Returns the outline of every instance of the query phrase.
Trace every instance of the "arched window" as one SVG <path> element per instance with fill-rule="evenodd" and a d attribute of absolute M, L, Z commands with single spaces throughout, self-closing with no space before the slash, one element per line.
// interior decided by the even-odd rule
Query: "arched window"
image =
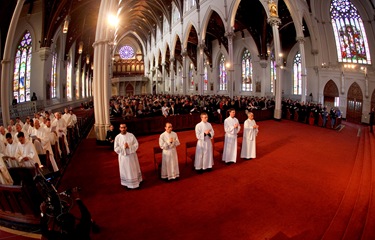
<path fill-rule="evenodd" d="M 348 0 L 332 0 L 330 9 L 332 25 L 334 32 L 336 43 L 338 57 L 338 61 L 341 62 L 357 63 L 366 64 L 371 64 L 371 60 L 369 50 L 367 38 L 363 22 L 359 13 L 354 5 Z"/>
<path fill-rule="evenodd" d="M 80 79 L 79 70 L 77 67 L 76 74 L 76 84 L 75 88 L 76 86 L 75 91 L 76 99 L 79 99 L 80 97 L 79 89 L 80 87 Z"/>
<path fill-rule="evenodd" d="M 71 100 L 72 98 L 72 94 L 71 90 L 72 82 L 71 76 L 72 72 L 71 73 L 72 69 L 71 62 L 69 61 L 67 65 L 67 76 L 66 89 L 67 99 Z"/>
<path fill-rule="evenodd" d="M 273 93 L 274 91 L 274 84 L 276 80 L 276 63 L 275 58 L 273 53 L 271 54 L 270 67 L 270 92 Z"/>
<path fill-rule="evenodd" d="M 50 95 L 51 99 L 56 98 L 56 87 L 57 69 L 57 53 L 55 52 L 53 53 L 52 54 L 52 66 L 51 71 L 50 88 Z"/>
<path fill-rule="evenodd" d="M 81 94 L 82 98 L 85 98 L 85 73 L 86 72 L 82 71 L 81 76 L 81 86 L 80 84 L 81 88 Z"/>
<path fill-rule="evenodd" d="M 219 69 L 219 90 L 224 91 L 222 90 L 227 90 L 227 73 L 225 63 L 225 59 L 224 55 L 222 55 L 220 60 Z"/>
<path fill-rule="evenodd" d="M 242 58 L 242 91 L 248 92 L 253 90 L 252 85 L 252 68 L 251 55 L 249 51 L 249 50 L 246 49 L 243 53 Z"/>
<path fill-rule="evenodd" d="M 207 65 L 205 65 L 204 68 L 204 91 L 207 91 L 208 89 L 208 76 Z"/>
<path fill-rule="evenodd" d="M 31 68 L 32 46 L 32 40 L 30 32 L 27 30 L 23 37 L 19 43 L 17 47 L 15 58 L 14 68 L 13 87 L 13 97 L 18 100 L 16 102 L 21 102 L 30 101 L 30 76 Z"/>
<path fill-rule="evenodd" d="M 194 68 L 194 64 L 192 63 L 190 63 L 189 70 L 189 74 L 190 86 L 190 90 L 194 90 L 194 74 L 193 76 Z"/>
<path fill-rule="evenodd" d="M 172 2 L 172 10 L 173 16 L 172 23 L 173 25 L 179 22 L 180 18 L 180 13 L 174 2 Z"/>
<path fill-rule="evenodd" d="M 294 58 L 293 65 L 293 94 L 300 94 L 302 93 L 302 89 L 301 72 L 302 72 L 301 67 L 301 56 L 299 52 L 297 52 Z"/>

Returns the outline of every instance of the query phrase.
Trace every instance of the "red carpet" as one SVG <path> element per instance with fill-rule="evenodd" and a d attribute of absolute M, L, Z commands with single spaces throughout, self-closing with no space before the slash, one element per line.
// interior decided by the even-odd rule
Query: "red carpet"
<path fill-rule="evenodd" d="M 82 196 L 102 230 L 101 234 L 93 235 L 93 239 L 316 239 L 320 239 L 326 232 L 339 207 L 351 178 L 352 171 L 355 166 L 358 146 L 357 127 L 348 125 L 340 132 L 287 121 L 278 122 L 272 121 L 259 122 L 261 127 L 257 142 L 257 159 L 248 161 L 239 159 L 236 164 L 228 166 L 222 163 L 218 154 L 213 172 L 198 174 L 192 169 L 191 163 L 185 168 L 184 143 L 194 139 L 194 131 L 178 132 L 182 145 L 178 148 L 181 174 L 181 179 L 175 182 L 166 183 L 158 178 L 154 169 L 152 147 L 158 144 L 158 135 L 138 137 L 140 145 L 138 154 L 144 178 L 144 182 L 139 190 L 126 190 L 120 186 L 117 157 L 115 153 L 104 147 L 96 147 L 94 138 L 85 140 L 76 153 L 62 181 L 61 189 L 76 185 L 82 187 Z M 223 135 L 223 125 L 213 125 L 217 136 Z"/>
<path fill-rule="evenodd" d="M 190 161 L 186 167 L 184 142 L 194 140 L 195 136 L 193 131 L 177 132 L 182 144 L 178 147 L 181 177 L 178 181 L 166 182 L 159 179 L 154 169 L 152 148 L 158 144 L 158 135 L 137 137 L 140 144 L 138 153 L 144 180 L 139 190 L 125 190 L 120 184 L 117 155 L 106 147 L 96 146 L 95 139 L 87 139 L 82 142 L 75 154 L 61 182 L 60 191 L 76 185 L 82 187 L 81 196 L 91 212 L 93 217 L 101 227 L 100 234 L 92 234 L 92 239 L 233 239 L 311 240 L 320 239 L 362 239 L 373 239 L 374 233 L 371 229 L 375 225 L 373 197 L 374 193 L 372 156 L 364 157 L 366 152 L 374 153 L 374 135 L 370 135 L 367 128 L 363 128 L 363 134 L 357 138 L 358 126 L 345 123 L 346 127 L 339 132 L 285 120 L 280 122 L 270 121 L 259 122 L 260 130 L 257 140 L 257 159 L 247 161 L 238 158 L 238 163 L 228 166 L 220 161 L 220 155 L 215 152 L 215 164 L 212 172 L 197 174 L 193 169 Z M 216 136 L 223 135 L 223 125 L 213 125 Z"/>

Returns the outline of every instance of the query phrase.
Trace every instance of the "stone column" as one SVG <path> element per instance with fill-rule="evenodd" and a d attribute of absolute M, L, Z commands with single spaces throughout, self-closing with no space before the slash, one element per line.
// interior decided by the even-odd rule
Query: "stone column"
<path fill-rule="evenodd" d="M 117 5 L 117 0 L 108 0 L 106 1 L 101 1 L 98 18 L 95 41 L 93 45 L 94 51 L 94 56 L 93 87 L 95 123 L 95 127 L 96 137 L 98 141 L 104 141 L 106 136 L 106 132 L 110 124 L 109 113 L 109 96 L 111 85 L 111 56 L 112 58 L 111 49 L 114 35 L 107 23 L 108 12 L 115 12 Z"/>
<path fill-rule="evenodd" d="M 170 57 L 170 86 L 171 90 L 170 88 L 170 93 L 173 95 L 175 92 L 175 76 L 174 67 L 175 59 L 172 55 L 172 57 Z"/>
<path fill-rule="evenodd" d="M 276 74 L 275 95 L 275 104 L 274 119 L 279 120 L 281 120 L 282 116 L 281 102 L 282 100 L 282 71 L 281 66 L 283 66 L 283 60 L 280 56 L 281 52 L 280 39 L 278 26 L 281 24 L 281 20 L 277 17 L 268 17 L 268 22 L 272 27 L 274 43 L 276 66 L 277 67 Z"/>
<path fill-rule="evenodd" d="M 228 84 L 228 89 L 229 97 L 232 98 L 233 98 L 234 94 L 234 90 L 233 71 L 233 64 L 234 66 L 233 59 L 233 39 L 234 35 L 235 35 L 233 31 L 229 31 L 231 32 L 226 32 L 225 35 L 228 40 L 228 44 L 229 62 L 229 66 L 227 70 L 228 72 L 229 77 Z"/>
<path fill-rule="evenodd" d="M 261 80 L 261 96 L 265 96 L 266 88 L 266 86 L 270 86 L 269 81 L 270 81 L 270 77 L 267 74 L 267 67 L 269 64 L 269 62 L 265 59 L 261 59 L 259 63 L 262 69 L 262 75 L 263 83 Z"/>
<path fill-rule="evenodd" d="M 200 45 L 199 43 L 197 50 L 198 48 L 197 54 L 198 60 L 197 64 L 198 66 L 198 74 L 200 77 L 198 88 L 198 94 L 200 95 L 204 95 L 204 53 L 205 45 L 206 44 L 202 43 Z"/>
<path fill-rule="evenodd" d="M 162 64 L 162 78 L 161 89 L 161 93 L 165 94 L 166 90 L 166 64 L 164 61 Z"/>
<path fill-rule="evenodd" d="M 3 126 L 10 122 L 10 114 L 9 105 L 11 89 L 12 89 L 10 85 L 11 81 L 11 71 L 12 73 L 11 60 L 12 46 L 14 41 L 14 37 L 17 26 L 18 20 L 24 4 L 25 0 L 18 0 L 9 27 L 4 49 L 3 59 L 1 62 L 2 66 L 1 81 L 0 79 L 1 85 L 0 84 L 1 94 L 1 100 L 2 114 Z M 13 99 L 13 94 L 12 97 Z"/>
<path fill-rule="evenodd" d="M 187 53 L 186 48 L 181 54 L 183 58 L 182 74 L 183 88 L 183 95 L 186 95 L 187 93 L 187 75 L 186 77 L 187 72 L 186 67 L 187 69 L 187 60 L 186 58 L 188 54 Z"/>
<path fill-rule="evenodd" d="M 305 40 L 303 36 L 301 36 L 296 38 L 296 39 L 299 43 L 299 46 L 301 58 L 301 85 L 302 83 L 301 90 L 302 88 L 301 95 L 301 102 L 305 102 L 306 104 L 307 86 L 307 79 L 306 62 L 306 58 L 304 44 Z"/>

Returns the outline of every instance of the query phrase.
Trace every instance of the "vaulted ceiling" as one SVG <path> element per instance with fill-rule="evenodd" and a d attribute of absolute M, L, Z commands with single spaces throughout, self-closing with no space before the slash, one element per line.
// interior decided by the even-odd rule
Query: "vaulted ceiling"
<path fill-rule="evenodd" d="M 101 0 L 25 0 L 25 6 L 31 15 L 34 10 L 34 4 L 38 3 L 42 3 L 43 7 L 43 17 L 42 36 L 40 36 L 40 47 L 51 46 L 51 40 L 59 27 L 61 27 L 66 16 L 70 16 L 69 30 L 66 36 L 67 41 L 66 48 L 66 53 L 68 52 L 73 43 L 82 41 L 84 44 L 84 54 L 89 54 L 93 57 L 93 52 L 92 45 L 95 40 L 95 34 L 100 4 Z M 144 44 L 150 41 L 150 36 L 156 36 L 156 28 L 163 29 L 163 19 L 166 18 L 171 25 L 171 16 L 172 4 L 173 2 L 182 14 L 183 10 L 183 0 L 122 0 L 119 8 L 121 9 L 118 36 L 131 32 L 136 33 Z M 235 26 L 235 31 L 243 33 L 245 31 L 249 32 L 253 37 L 259 52 L 261 56 L 265 55 L 267 50 L 266 45 L 272 41 L 272 33 L 270 25 L 267 23 L 265 11 L 259 1 L 247 1 L 241 1 L 236 15 Z M 226 48 L 229 46 L 225 34 L 224 24 L 217 13 L 214 12 L 209 20 L 205 42 L 206 46 L 204 50 L 207 56 L 212 56 L 211 41 L 218 40 L 219 44 Z M 279 0 L 279 14 L 282 24 L 280 27 L 280 33 L 283 51 L 287 51 L 292 47 L 288 45 L 295 43 L 295 32 L 289 12 L 283 0 Z M 0 1 L 1 31 L 1 57 L 3 52 L 7 31 L 17 0 L 6 0 Z M 193 28 L 189 34 L 188 47 L 192 49 L 197 49 L 198 42 L 196 30 Z M 182 52 L 178 45 L 176 50 Z"/>

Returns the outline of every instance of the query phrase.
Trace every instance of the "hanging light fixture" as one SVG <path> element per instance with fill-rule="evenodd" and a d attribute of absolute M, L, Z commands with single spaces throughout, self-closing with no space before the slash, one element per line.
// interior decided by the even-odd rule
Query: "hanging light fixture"
<path fill-rule="evenodd" d="M 90 62 L 90 55 L 88 53 L 86 56 L 86 64 L 89 64 Z"/>
<path fill-rule="evenodd" d="M 63 32 L 65 35 L 68 31 L 70 21 L 70 17 L 68 14 L 65 18 L 63 28 Z"/>
<path fill-rule="evenodd" d="M 81 41 L 79 42 L 78 53 L 81 54 L 82 54 L 83 50 L 83 41 Z"/>
<path fill-rule="evenodd" d="M 69 25 L 71 19 L 70 17 L 70 13 L 72 5 L 73 0 L 71 0 L 70 3 L 70 4 L 67 16 L 65 18 L 63 26 L 63 32 L 65 35 L 68 31 Z"/>

